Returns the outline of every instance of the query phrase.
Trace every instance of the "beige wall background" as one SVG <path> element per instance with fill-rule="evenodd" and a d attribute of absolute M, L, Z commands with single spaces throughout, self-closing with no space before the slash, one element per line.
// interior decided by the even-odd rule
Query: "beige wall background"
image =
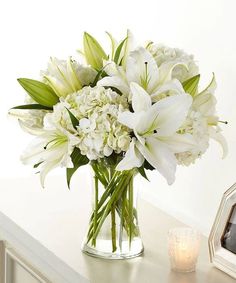
<path fill-rule="evenodd" d="M 30 167 L 24 167 L 19 160 L 19 155 L 31 138 L 20 130 L 16 122 L 8 118 L 6 113 L 11 106 L 23 103 L 24 91 L 17 85 L 16 78 L 21 77 L 38 78 L 39 70 L 45 68 L 50 55 L 62 58 L 75 54 L 75 50 L 80 47 L 84 29 L 93 34 L 105 44 L 109 43 L 103 31 L 109 31 L 119 38 L 124 35 L 127 28 L 131 29 L 139 42 L 149 39 L 175 47 L 183 48 L 188 52 L 194 54 L 199 64 L 202 77 L 202 86 L 209 81 L 214 70 L 218 84 L 217 94 L 218 104 L 218 111 L 223 120 L 228 120 L 229 124 L 224 127 L 224 133 L 229 145 L 229 156 L 222 162 L 221 157 L 221 148 L 213 142 L 205 156 L 194 165 L 188 168 L 179 167 L 177 173 L 177 179 L 174 185 L 169 187 L 157 172 L 149 173 L 150 183 L 140 179 L 137 180 L 142 196 L 165 211 L 175 216 L 179 219 L 198 228 L 206 234 L 208 234 L 216 213 L 223 192 L 236 181 L 236 48 L 236 19 L 235 14 L 236 4 L 234 0 L 175 0 L 117 1 L 78 1 L 74 0 L 60 1 L 35 1 L 25 0 L 17 1 L 10 0 L 0 2 L 0 26 L 1 30 L 0 59 L 0 124 L 1 128 L 0 141 L 0 178 L 24 176 L 26 177 L 33 173 Z M 63 174 L 60 170 L 52 174 Z"/>

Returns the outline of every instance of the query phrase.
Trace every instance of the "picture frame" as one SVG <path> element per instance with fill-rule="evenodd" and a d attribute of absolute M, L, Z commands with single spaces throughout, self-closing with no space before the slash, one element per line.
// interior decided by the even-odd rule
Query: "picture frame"
<path fill-rule="evenodd" d="M 218 268 L 231 276 L 236 279 L 236 183 L 228 189 L 223 195 L 214 223 L 209 236 L 209 250 L 211 262 Z"/>

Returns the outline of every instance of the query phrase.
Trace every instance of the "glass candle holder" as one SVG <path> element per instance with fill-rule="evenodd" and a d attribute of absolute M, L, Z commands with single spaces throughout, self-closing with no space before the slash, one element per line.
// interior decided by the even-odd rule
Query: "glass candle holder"
<path fill-rule="evenodd" d="M 195 271 L 195 269 L 199 252 L 200 244 L 200 236 L 199 232 L 191 228 L 182 227 L 176 228 L 169 230 L 168 237 L 168 249 L 170 260 L 172 270 L 179 272 L 191 272 Z"/>

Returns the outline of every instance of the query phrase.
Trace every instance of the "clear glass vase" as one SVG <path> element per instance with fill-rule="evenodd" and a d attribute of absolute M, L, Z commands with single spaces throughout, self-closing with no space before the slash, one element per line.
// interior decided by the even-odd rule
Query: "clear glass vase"
<path fill-rule="evenodd" d="M 141 255 L 143 252 L 143 246 L 138 225 L 138 220 L 136 204 L 137 200 L 137 190 L 133 187 L 133 182 L 135 174 L 135 170 L 123 171 L 116 171 L 114 166 L 101 161 L 91 163 L 93 170 L 93 186 L 92 209 L 92 213 L 90 219 L 88 231 L 82 247 L 83 252 L 92 256 L 110 259 L 121 259 L 132 258 Z"/>

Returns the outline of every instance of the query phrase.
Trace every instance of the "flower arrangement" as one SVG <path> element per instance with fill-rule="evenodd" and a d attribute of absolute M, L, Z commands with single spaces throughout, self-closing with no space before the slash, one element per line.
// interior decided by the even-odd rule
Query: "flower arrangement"
<path fill-rule="evenodd" d="M 188 55 L 184 51 L 149 42 L 141 46 L 134 46 L 132 34 L 128 31 L 126 37 L 118 43 L 108 32 L 111 45 L 109 56 L 95 38 L 84 32 L 83 48 L 80 52 L 85 60 L 86 64 L 81 64 L 70 57 L 66 60 L 50 59 L 47 70 L 41 72 L 41 81 L 23 78 L 17 80 L 27 93 L 25 104 L 12 108 L 10 112 L 18 118 L 21 128 L 36 137 L 22 155 L 23 164 L 31 164 L 40 172 L 42 187 L 48 172 L 59 166 L 66 168 L 68 187 L 74 173 L 83 165 L 90 164 L 94 172 L 95 199 L 86 244 L 86 252 L 94 253 L 103 226 L 110 214 L 111 246 L 102 254 L 107 254 L 111 247 L 110 254 L 134 256 L 141 252 L 142 244 L 132 253 L 132 242 L 139 236 L 136 207 L 134 207 L 133 178 L 137 173 L 147 178 L 146 171 L 156 169 L 171 185 L 174 181 L 177 165 L 190 165 L 202 156 L 208 148 L 210 137 L 219 142 L 223 148 L 223 156 L 227 155 L 227 147 L 219 126 L 221 122 L 216 114 L 216 99 L 214 95 L 216 84 L 215 75 L 204 90 L 199 89 L 200 76 L 198 67 L 192 55 Z M 116 221 L 118 217 L 120 222 L 118 229 Z M 128 244 L 121 243 L 125 237 Z"/>

